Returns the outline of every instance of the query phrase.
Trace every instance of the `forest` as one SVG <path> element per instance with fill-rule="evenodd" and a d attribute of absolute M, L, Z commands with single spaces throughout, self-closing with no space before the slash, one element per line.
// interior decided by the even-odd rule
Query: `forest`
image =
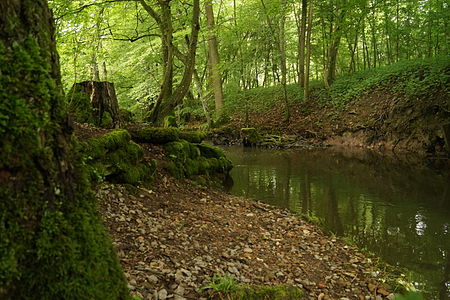
<path fill-rule="evenodd" d="M 132 300 L 197 299 L 448 299 L 450 295 L 450 190 L 450 10 L 446 0 L 4 0 L 0 1 L 0 299 L 128 299 Z"/>

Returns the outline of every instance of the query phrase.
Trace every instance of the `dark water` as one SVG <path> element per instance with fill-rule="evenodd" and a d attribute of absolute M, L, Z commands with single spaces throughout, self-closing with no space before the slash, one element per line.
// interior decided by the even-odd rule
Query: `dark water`
<path fill-rule="evenodd" d="M 348 236 L 361 248 L 365 248 L 381 257 L 388 263 L 406 268 L 406 279 L 411 281 L 429 299 L 450 299 L 450 176 L 429 169 L 414 167 L 405 163 L 399 163 L 397 159 L 383 157 L 369 152 L 348 152 L 332 150 L 298 151 L 262 150 L 237 147 L 225 148 L 227 155 L 234 163 L 234 168 L 231 173 L 234 183 L 231 189 L 231 193 L 257 199 L 267 203 L 287 208 L 298 213 L 309 213 L 321 219 L 326 229 L 339 236 Z"/>

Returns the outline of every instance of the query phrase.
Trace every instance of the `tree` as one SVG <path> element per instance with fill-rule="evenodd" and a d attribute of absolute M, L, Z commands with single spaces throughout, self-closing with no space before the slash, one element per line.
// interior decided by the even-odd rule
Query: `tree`
<path fill-rule="evenodd" d="M 221 117 L 223 110 L 223 101 L 222 80 L 220 72 L 220 59 L 218 49 L 218 45 L 217 38 L 215 32 L 215 25 L 213 9 L 211 0 L 206 0 L 204 4 L 206 17 L 209 32 L 208 37 L 208 49 L 209 54 L 208 58 L 210 71 L 211 84 L 213 88 L 214 92 L 215 105 L 216 111 L 216 119 L 219 119 Z"/>
<path fill-rule="evenodd" d="M 165 116 L 171 114 L 176 106 L 181 103 L 186 94 L 189 90 L 195 66 L 195 60 L 198 38 L 198 34 L 200 29 L 199 22 L 199 12 L 200 14 L 199 0 L 194 0 L 192 10 L 191 33 L 190 39 L 187 36 L 188 51 L 186 56 L 174 45 L 174 33 L 172 21 L 172 13 L 170 0 L 166 1 L 158 1 L 160 11 L 160 15 L 144 0 L 139 0 L 142 6 L 156 22 L 159 28 L 161 36 L 163 59 L 163 74 L 161 90 L 157 100 L 149 116 L 148 120 L 158 125 L 162 125 Z M 173 90 L 173 84 L 174 60 L 175 56 L 184 63 L 185 69 L 180 84 Z"/>
<path fill-rule="evenodd" d="M 65 111 L 60 79 L 59 60 L 55 47 L 53 22 L 46 0 L 2 0 L 0 6 L 0 142 L 0 299 L 125 299 L 129 298 L 125 279 L 97 211 L 95 200 L 86 178 L 83 165 L 71 137 L 72 130 Z"/>

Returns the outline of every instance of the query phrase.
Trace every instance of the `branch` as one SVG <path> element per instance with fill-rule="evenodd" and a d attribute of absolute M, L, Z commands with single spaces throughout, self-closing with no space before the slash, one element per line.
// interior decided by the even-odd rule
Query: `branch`
<path fill-rule="evenodd" d="M 149 13 L 152 18 L 154 18 L 157 23 L 161 26 L 162 26 L 162 22 L 160 17 L 153 8 L 149 5 L 147 3 L 145 0 L 138 0 L 146 11 Z"/>
<path fill-rule="evenodd" d="M 134 42 L 143 38 L 148 37 L 160 37 L 160 35 L 158 34 L 143 34 L 145 35 L 135 37 L 117 38 L 113 38 L 113 40 L 124 41 Z"/>
<path fill-rule="evenodd" d="M 97 3 L 97 2 L 86 4 L 74 10 L 70 11 L 55 18 L 55 20 L 58 20 L 63 18 L 68 15 L 72 14 L 76 14 L 79 13 L 85 9 L 90 7 L 93 6 L 100 6 L 105 4 L 121 2 L 129 2 L 140 1 L 138 0 L 105 0 L 105 1 Z"/>

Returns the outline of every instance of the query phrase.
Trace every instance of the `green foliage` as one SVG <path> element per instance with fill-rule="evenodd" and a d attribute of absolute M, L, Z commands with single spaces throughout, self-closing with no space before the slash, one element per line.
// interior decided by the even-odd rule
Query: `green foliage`
<path fill-rule="evenodd" d="M 259 112 L 271 109 L 276 103 L 282 99 L 282 90 L 281 86 L 273 86 L 269 87 L 260 87 L 242 91 L 234 90 L 229 90 L 225 96 L 225 109 L 227 113 L 231 115 L 237 113 L 243 114 L 251 112 Z M 292 102 L 303 101 L 303 90 L 296 84 L 287 85 L 287 93 L 289 101 Z"/>
<path fill-rule="evenodd" d="M 235 278 L 227 276 L 228 275 L 222 276 L 214 275 L 211 282 L 201 288 L 203 290 L 208 290 L 214 294 L 224 295 L 231 300 L 294 300 L 301 299 L 304 295 L 300 289 L 290 286 L 285 285 L 275 286 L 242 286 L 238 284 Z"/>
<path fill-rule="evenodd" d="M 176 122 L 176 117 L 172 115 L 171 115 L 164 117 L 164 126 L 162 126 L 166 128 L 171 127 L 178 127 L 177 120 Z"/>
<path fill-rule="evenodd" d="M 203 290 L 211 290 L 215 292 L 219 292 L 228 293 L 238 290 L 240 288 L 235 278 L 228 276 L 221 276 L 214 274 L 210 282 L 210 283 L 200 288 Z"/>
<path fill-rule="evenodd" d="M 119 115 L 120 119 L 124 122 L 133 122 L 134 116 L 134 114 L 129 110 L 122 108 L 120 108 L 119 111 Z"/>
<path fill-rule="evenodd" d="M 92 112 L 93 110 L 89 97 L 86 93 L 82 93 L 81 91 L 76 89 L 74 85 L 67 95 L 67 104 L 68 102 L 67 108 L 70 113 L 74 116 L 74 120 L 81 123 L 86 123 L 95 124 L 95 118 Z"/>
<path fill-rule="evenodd" d="M 416 292 L 410 292 L 403 295 L 399 294 L 397 294 L 395 295 L 395 299 L 398 300 L 422 300 L 424 299 L 422 295 L 420 293 Z"/>
<path fill-rule="evenodd" d="M 329 102 L 335 105 L 343 105 L 358 98 L 375 89 L 385 89 L 410 99 L 414 98 L 427 97 L 438 92 L 449 93 L 450 75 L 450 57 L 438 57 L 433 59 L 423 60 L 403 61 L 396 64 L 367 71 L 355 73 L 340 77 L 327 89 L 322 89 L 319 93 L 321 101 Z"/>

